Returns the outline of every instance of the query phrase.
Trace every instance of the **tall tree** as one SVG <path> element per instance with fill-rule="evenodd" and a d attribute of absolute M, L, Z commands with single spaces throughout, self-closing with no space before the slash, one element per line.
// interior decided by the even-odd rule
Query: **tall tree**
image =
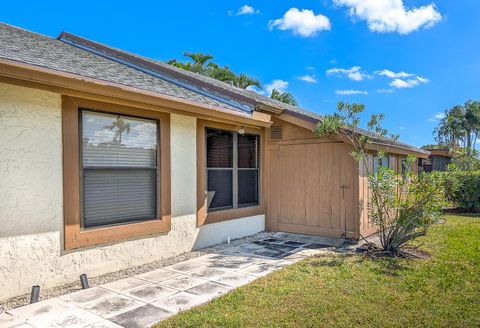
<path fill-rule="evenodd" d="M 286 91 L 282 92 L 276 89 L 273 89 L 270 97 L 277 100 L 290 105 L 295 106 L 298 104 L 295 98 L 291 93 L 287 92 Z"/>
<path fill-rule="evenodd" d="M 233 82 L 233 84 L 237 87 L 244 89 L 251 86 L 255 86 L 259 88 L 261 88 L 261 84 L 260 83 L 257 79 L 250 77 L 243 73 L 240 73 L 240 74 L 236 76 Z"/>
<path fill-rule="evenodd" d="M 440 144 L 444 144 L 451 148 L 464 147 L 468 154 L 472 154 L 476 148 L 476 143 L 480 130 L 480 102 L 469 100 L 463 105 L 457 105 L 446 111 L 444 118 L 440 121 L 439 125 L 434 132 L 436 141 Z"/>

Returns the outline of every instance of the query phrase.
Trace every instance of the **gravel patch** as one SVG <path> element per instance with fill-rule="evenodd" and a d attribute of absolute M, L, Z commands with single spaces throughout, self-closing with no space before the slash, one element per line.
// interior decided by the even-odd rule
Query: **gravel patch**
<path fill-rule="evenodd" d="M 232 240 L 230 244 L 225 243 L 202 249 L 186 253 L 138 266 L 133 267 L 107 274 L 95 277 L 89 277 L 89 281 L 90 287 L 101 285 L 121 279 L 130 277 L 139 274 L 155 270 L 167 266 L 192 259 L 206 254 L 215 253 L 246 243 L 258 240 L 272 237 L 274 233 L 270 232 L 263 232 L 240 239 Z M 81 289 L 80 281 L 63 285 L 47 289 L 41 291 L 40 300 L 45 300 L 57 297 L 77 291 Z M 7 310 L 15 308 L 29 304 L 30 300 L 30 294 L 25 294 L 12 298 L 8 299 L 0 303 L 0 314 Z"/>

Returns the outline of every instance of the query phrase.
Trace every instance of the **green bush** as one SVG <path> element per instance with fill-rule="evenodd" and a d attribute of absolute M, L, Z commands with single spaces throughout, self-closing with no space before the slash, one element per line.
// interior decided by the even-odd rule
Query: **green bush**
<path fill-rule="evenodd" d="M 444 184 L 446 200 L 461 209 L 464 209 L 468 211 L 476 211 L 480 210 L 480 171 L 453 171 L 451 172 L 445 172 L 444 177 Z"/>

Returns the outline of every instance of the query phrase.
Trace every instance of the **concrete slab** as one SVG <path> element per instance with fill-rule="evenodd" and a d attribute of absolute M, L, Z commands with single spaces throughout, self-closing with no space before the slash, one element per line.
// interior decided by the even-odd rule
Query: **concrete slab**
<path fill-rule="evenodd" d="M 110 296 L 114 296 L 117 295 L 113 292 L 102 288 L 97 287 L 93 287 L 88 289 L 82 290 L 69 294 L 60 297 L 61 300 L 72 303 L 78 305 L 84 304 Z"/>
<path fill-rule="evenodd" d="M 148 327 L 172 315 L 172 313 L 167 311 L 164 309 L 148 304 L 141 307 L 134 309 L 111 318 L 110 320 L 115 323 L 123 327 L 128 328 Z"/>
<path fill-rule="evenodd" d="M 175 314 L 181 311 L 187 310 L 195 306 L 208 302 L 212 298 L 208 297 L 204 297 L 185 292 L 181 292 L 176 294 L 159 301 L 152 303 L 152 305 L 165 309 Z"/>
<path fill-rule="evenodd" d="M 200 268 L 189 272 L 189 275 L 202 279 L 207 280 L 214 280 L 215 278 L 220 276 L 228 272 L 229 271 L 227 271 L 212 267 L 202 267 Z"/>
<path fill-rule="evenodd" d="M 91 302 L 84 305 L 84 308 L 92 312 L 105 318 L 113 317 L 117 315 L 131 310 L 138 307 L 145 305 L 145 303 L 122 295 L 113 296 L 101 299 L 100 300 Z"/>
<path fill-rule="evenodd" d="M 168 270 L 161 269 L 157 269 L 157 270 L 152 271 L 141 274 L 134 276 L 135 278 L 139 279 L 153 283 L 157 283 L 176 277 L 180 275 L 180 274 L 181 273 Z"/>
<path fill-rule="evenodd" d="M 122 293 L 127 292 L 127 291 L 147 284 L 148 283 L 144 280 L 139 279 L 133 277 L 119 280 L 109 283 L 102 285 L 99 286 L 101 287 L 118 293 Z"/>
<path fill-rule="evenodd" d="M 51 313 L 60 313 L 66 311 L 77 308 L 72 304 L 56 298 L 47 300 L 25 306 L 17 308 L 7 311 L 7 313 L 14 316 L 19 319 L 24 321 L 30 318 L 41 315 Z"/>
<path fill-rule="evenodd" d="M 46 313 L 29 318 L 27 322 L 35 327 L 54 327 L 58 328 L 62 327 L 69 328 L 83 328 L 94 323 L 101 321 L 103 318 L 88 311 L 78 308 L 70 309 L 66 311 L 60 312 L 54 312 Z"/>
<path fill-rule="evenodd" d="M 166 267 L 164 269 L 173 271 L 177 271 L 182 273 L 186 273 L 193 270 L 200 268 L 202 265 L 202 264 L 192 261 L 189 261 L 185 262 L 177 263 L 177 264 Z"/>
<path fill-rule="evenodd" d="M 246 267 L 255 263 L 255 260 L 252 258 L 243 256 L 224 256 L 223 258 L 215 259 L 210 260 L 209 265 L 207 266 L 219 269 L 232 270 L 237 270 Z"/>
<path fill-rule="evenodd" d="M 297 241 L 295 241 L 289 240 L 282 243 L 285 245 L 296 247 L 301 247 L 307 245 L 306 243 Z"/>
<path fill-rule="evenodd" d="M 123 328 L 123 327 L 112 322 L 108 320 L 105 319 L 101 321 L 88 326 L 85 328 Z"/>
<path fill-rule="evenodd" d="M 21 320 L 14 316 L 10 314 L 6 313 L 1 313 L 0 316 L 0 327 L 10 328 L 11 327 L 18 327 L 23 325 L 27 325 L 27 327 L 33 327 L 26 324 L 24 320 Z"/>
<path fill-rule="evenodd" d="M 199 296 L 207 297 L 211 298 L 219 296 L 227 292 L 232 288 L 228 286 L 221 284 L 213 282 L 206 282 L 206 283 L 193 287 L 187 290 L 186 291 L 186 292 Z"/>
<path fill-rule="evenodd" d="M 183 291 L 192 287 L 205 283 L 205 280 L 191 276 L 187 275 L 181 275 L 179 276 L 159 283 L 163 286 L 181 291 Z"/>
<path fill-rule="evenodd" d="M 271 258 L 279 258 L 286 255 L 285 254 L 285 253 L 280 251 L 264 248 L 263 248 L 253 252 L 253 254 L 264 257 Z"/>
<path fill-rule="evenodd" d="M 125 295 L 146 303 L 150 303 L 174 294 L 178 292 L 177 290 L 159 285 L 155 284 L 147 284 L 149 285 L 142 286 L 131 290 L 125 294 Z"/>
<path fill-rule="evenodd" d="M 225 274 L 212 280 L 212 281 L 216 282 L 233 287 L 238 287 L 247 284 L 256 279 L 256 277 L 254 276 L 236 272 L 229 272 Z"/>

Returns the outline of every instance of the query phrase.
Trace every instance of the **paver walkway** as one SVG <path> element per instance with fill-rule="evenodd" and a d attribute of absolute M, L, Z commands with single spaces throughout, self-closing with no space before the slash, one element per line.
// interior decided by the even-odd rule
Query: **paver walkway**
<path fill-rule="evenodd" d="M 209 301 L 235 288 L 248 283 L 258 278 L 304 258 L 342 246 L 343 240 L 277 232 L 274 237 L 229 248 L 217 254 L 210 254 L 121 280 L 79 291 L 56 298 L 10 310 L 0 315 L 0 327 L 80 327 L 100 328 L 121 327 L 147 327 L 179 312 Z"/>

